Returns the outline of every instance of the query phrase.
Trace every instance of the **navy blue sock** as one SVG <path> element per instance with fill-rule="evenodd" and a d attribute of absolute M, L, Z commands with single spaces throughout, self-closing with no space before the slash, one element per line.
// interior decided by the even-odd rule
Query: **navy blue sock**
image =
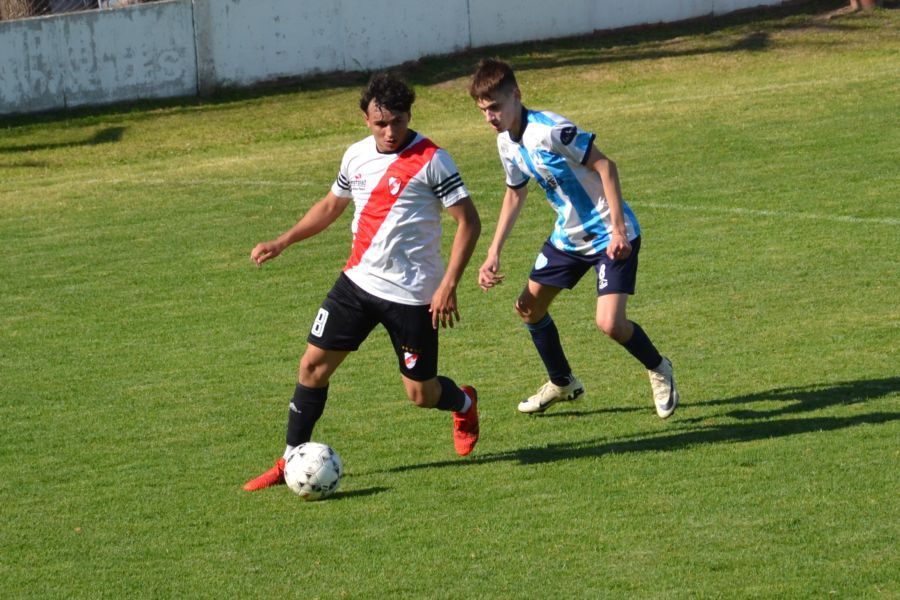
<path fill-rule="evenodd" d="M 571 382 L 571 369 L 564 353 L 555 323 L 548 313 L 543 319 L 534 324 L 526 323 L 525 325 L 531 335 L 534 344 L 545 366 L 551 381 L 557 385 L 564 386 Z"/>
<path fill-rule="evenodd" d="M 310 441 L 315 424 L 322 414 L 327 398 L 328 386 L 321 388 L 309 388 L 298 383 L 296 386 L 293 398 L 290 404 L 286 437 L 287 446 L 296 446 Z"/>
<path fill-rule="evenodd" d="M 631 321 L 634 329 L 633 334 L 629 340 L 621 345 L 638 360 L 649 370 L 654 369 L 660 365 L 662 361 L 662 357 L 642 328 L 636 323 Z"/>
<path fill-rule="evenodd" d="M 446 377 L 438 375 L 437 378 L 441 386 L 441 395 L 435 408 L 445 411 L 454 411 L 458 412 L 462 410 L 465 404 L 465 393 L 456 385 L 454 381 Z"/>

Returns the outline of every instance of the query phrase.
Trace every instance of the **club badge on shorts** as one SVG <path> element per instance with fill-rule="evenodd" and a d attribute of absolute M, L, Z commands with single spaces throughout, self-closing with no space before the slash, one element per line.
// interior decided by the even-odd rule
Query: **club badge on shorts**
<path fill-rule="evenodd" d="M 412 369 L 416 365 L 419 355 L 414 353 L 404 352 L 404 362 L 407 368 L 408 369 Z"/>

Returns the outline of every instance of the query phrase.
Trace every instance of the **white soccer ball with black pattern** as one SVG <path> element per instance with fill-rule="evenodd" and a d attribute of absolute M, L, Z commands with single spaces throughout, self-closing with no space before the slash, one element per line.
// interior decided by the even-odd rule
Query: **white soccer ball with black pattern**
<path fill-rule="evenodd" d="M 332 448 L 325 444 L 314 442 L 308 442 L 296 447 L 286 458 L 284 469 L 284 475 L 285 481 L 289 488 L 303 499 L 308 501 L 324 499 L 332 495 L 339 486 L 343 471 L 343 465 L 340 457 Z"/>

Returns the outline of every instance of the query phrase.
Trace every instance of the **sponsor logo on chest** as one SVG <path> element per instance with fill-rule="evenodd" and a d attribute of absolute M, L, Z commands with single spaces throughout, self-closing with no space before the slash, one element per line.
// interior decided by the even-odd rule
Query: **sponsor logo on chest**
<path fill-rule="evenodd" d="M 366 180 L 361 173 L 356 173 L 351 177 L 350 182 L 350 186 L 351 190 L 358 191 L 365 190 L 366 186 Z"/>

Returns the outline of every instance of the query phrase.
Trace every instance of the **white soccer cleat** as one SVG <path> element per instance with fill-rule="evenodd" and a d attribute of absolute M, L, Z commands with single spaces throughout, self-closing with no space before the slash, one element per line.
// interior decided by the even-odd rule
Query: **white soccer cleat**
<path fill-rule="evenodd" d="M 582 383 L 578 379 L 573 376 L 572 382 L 565 386 L 559 386 L 550 381 L 544 384 L 538 391 L 538 392 L 527 399 L 519 403 L 518 407 L 518 411 L 526 414 L 541 413 L 557 402 L 572 401 L 577 399 L 585 393 L 585 389 Z"/>
<path fill-rule="evenodd" d="M 678 404 L 679 397 L 674 378 L 672 363 L 668 358 L 663 357 L 661 364 L 654 370 L 648 370 L 657 413 L 660 418 L 666 419 L 674 413 Z"/>

